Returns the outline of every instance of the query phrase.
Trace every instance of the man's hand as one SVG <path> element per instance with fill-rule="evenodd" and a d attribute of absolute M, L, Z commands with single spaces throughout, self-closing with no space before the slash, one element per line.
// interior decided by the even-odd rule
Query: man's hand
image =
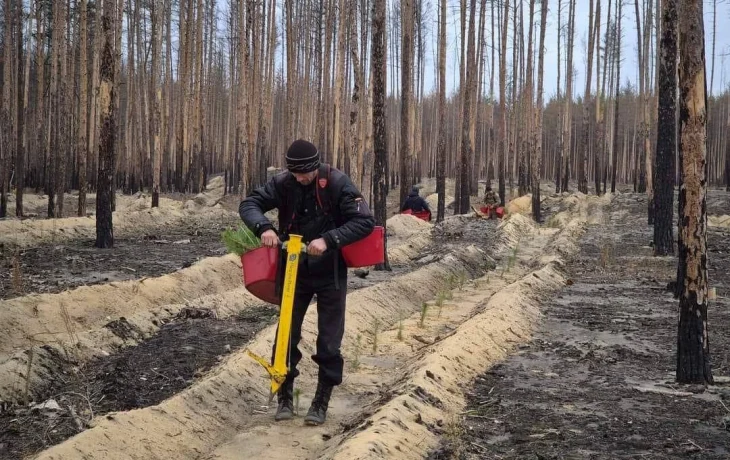
<path fill-rule="evenodd" d="M 262 233 L 261 238 L 261 242 L 263 246 L 268 247 L 277 247 L 280 243 L 277 233 L 273 230 L 269 229 Z"/>
<path fill-rule="evenodd" d="M 318 238 L 309 243 L 307 248 L 307 252 L 309 255 L 318 256 L 322 255 L 327 249 L 327 244 L 323 238 Z"/>

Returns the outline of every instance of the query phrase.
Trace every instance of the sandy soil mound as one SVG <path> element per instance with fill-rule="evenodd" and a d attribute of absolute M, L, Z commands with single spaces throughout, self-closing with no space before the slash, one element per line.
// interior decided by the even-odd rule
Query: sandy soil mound
<path fill-rule="evenodd" d="M 261 406 L 268 392 L 264 370 L 241 350 L 233 353 L 193 386 L 158 405 L 134 411 L 112 414 L 94 419 L 92 428 L 40 454 L 41 459 L 88 458 L 135 458 L 216 458 L 220 459 L 255 458 L 423 458 L 463 405 L 463 391 L 471 378 L 508 351 L 516 343 L 527 338 L 538 315 L 537 297 L 561 285 L 558 261 L 530 272 L 535 260 L 556 236 L 557 229 L 538 230 L 527 217 L 516 215 L 500 224 L 496 237 L 502 275 L 492 272 L 484 277 L 487 267 L 494 264 L 488 254 L 465 242 L 419 270 L 349 294 L 343 353 L 350 364 L 370 342 L 377 343 L 377 333 L 422 312 L 424 303 L 453 288 L 455 278 L 478 278 L 486 286 L 474 286 L 478 302 L 460 298 L 449 311 L 456 312 L 463 324 L 444 325 L 429 337 L 410 340 L 401 349 L 409 363 L 391 362 L 388 356 L 375 357 L 381 365 L 367 383 L 356 380 L 346 382 L 335 397 L 327 425 L 313 429 L 301 426 L 301 418 L 290 423 L 273 424 L 272 410 Z M 302 353 L 307 357 L 314 352 L 317 319 L 316 309 L 312 307 L 303 327 Z M 274 326 L 260 332 L 249 347 L 258 354 L 269 355 Z M 301 387 L 305 395 L 313 393 L 315 367 L 310 364 L 302 367 Z"/>
<path fill-rule="evenodd" d="M 432 193 L 425 198 L 435 216 L 438 204 L 438 193 Z M 454 204 L 454 196 L 452 196 L 447 193 L 446 196 L 445 205 L 446 209 Z"/>
<path fill-rule="evenodd" d="M 505 357 L 513 346 L 528 339 L 539 316 L 539 298 L 563 285 L 564 280 L 559 270 L 552 266 L 548 266 L 525 277 L 501 290 L 489 299 L 482 311 L 460 326 L 452 335 L 429 348 L 422 358 L 404 372 L 409 378 L 394 391 L 399 394 L 361 423 L 362 430 L 358 430 L 341 444 L 327 452 L 322 458 L 345 459 L 380 459 L 384 458 L 423 459 L 437 444 L 439 438 L 436 433 L 448 430 L 454 416 L 464 405 L 463 390 L 483 369 Z"/>
<path fill-rule="evenodd" d="M 234 215 L 218 205 L 211 207 L 197 207 L 193 209 L 182 209 L 182 203 L 172 200 L 161 200 L 161 207 L 151 209 L 147 206 L 142 210 L 137 210 L 151 201 L 149 197 L 141 196 L 139 198 L 116 211 L 113 216 L 113 222 L 115 235 L 120 236 L 138 233 L 147 229 L 154 229 L 188 219 L 222 219 Z M 92 217 L 72 217 L 57 219 L 28 219 L 24 220 L 10 219 L 0 222 L 0 244 L 5 244 L 11 246 L 26 247 L 48 242 L 54 242 L 77 238 L 95 239 L 96 225 L 96 219 Z"/>
<path fill-rule="evenodd" d="M 32 368 L 30 385 L 31 391 L 47 376 L 48 368 L 42 365 L 38 353 L 46 353 L 52 358 L 78 352 L 82 348 L 95 349 L 99 347 L 96 339 L 84 344 L 81 335 L 93 331 L 103 331 L 100 336 L 106 342 L 119 343 L 107 326 L 114 321 L 126 322 L 138 314 L 146 320 L 134 325 L 135 330 L 148 331 L 174 312 L 163 307 L 169 304 L 183 303 L 202 296 L 225 292 L 241 286 L 240 258 L 229 256 L 208 258 L 186 269 L 156 278 L 120 282 L 79 288 L 57 294 L 30 295 L 0 302 L 0 400 L 16 400 L 24 388 L 28 359 L 35 359 L 35 364 Z M 40 349 L 33 358 L 27 350 L 33 347 Z"/>
<path fill-rule="evenodd" d="M 531 214 L 531 206 L 532 194 L 528 194 L 521 197 L 513 199 L 506 204 L 506 210 L 508 214 Z"/>
<path fill-rule="evenodd" d="M 17 401 L 26 390 L 26 376 L 28 372 L 28 362 L 32 360 L 28 389 L 32 395 L 41 388 L 44 381 L 53 377 L 60 356 L 80 363 L 100 354 L 112 351 L 115 347 L 132 345 L 154 333 L 159 326 L 185 306 L 233 311 L 262 303 L 242 287 L 240 258 L 232 255 L 207 258 L 191 267 L 161 277 L 82 287 L 56 294 L 29 295 L 0 302 L 0 400 Z M 392 266 L 407 264 L 431 243 L 430 235 L 426 232 L 411 237 L 407 243 L 395 244 L 389 248 L 389 259 Z"/>
<path fill-rule="evenodd" d="M 515 344 L 528 340 L 540 315 L 540 298 L 559 289 L 565 282 L 560 254 L 545 254 L 542 242 L 549 241 L 547 248 L 555 247 L 551 243 L 560 239 L 576 240 L 585 221 L 586 214 L 575 214 L 566 229 L 558 233 L 553 229 L 540 230 L 540 234 L 525 244 L 520 255 L 515 251 L 513 256 L 520 259 L 517 270 L 523 270 L 526 275 L 493 295 L 482 309 L 443 340 L 435 343 L 414 363 L 403 372 L 405 379 L 399 383 L 394 391 L 396 395 L 369 415 L 356 421 L 356 429 L 340 438 L 320 457 L 340 459 L 377 459 L 386 458 L 423 459 L 438 445 L 440 435 L 449 436 L 449 430 L 457 429 L 456 415 L 462 411 L 465 403 L 464 394 L 473 379 L 490 366 L 505 357 Z M 503 229 L 511 222 L 515 229 L 523 226 L 525 217 L 517 214 L 504 224 Z M 532 272 L 528 268 L 546 256 L 552 256 L 551 261 Z"/>
<path fill-rule="evenodd" d="M 117 211 L 133 212 L 136 211 L 143 211 L 151 208 L 152 196 L 146 193 L 139 192 L 131 196 L 125 195 L 117 195 Z M 175 209 L 180 208 L 182 202 L 163 197 L 160 197 L 159 207 L 167 209 Z"/>
<path fill-rule="evenodd" d="M 210 180 L 205 191 L 198 194 L 192 200 L 188 200 L 183 206 L 184 209 L 196 209 L 200 207 L 212 207 L 219 203 L 225 193 L 225 182 L 223 176 L 217 176 Z"/>
<path fill-rule="evenodd" d="M 221 366 L 210 373 L 208 377 L 192 387 L 156 406 L 95 419 L 93 428 L 83 432 L 71 439 L 40 454 L 39 459 L 57 459 L 75 457 L 110 459 L 123 452 L 125 458 L 196 458 L 224 440 L 232 437 L 237 430 L 245 427 L 267 394 L 267 381 L 260 366 L 241 350 L 229 356 Z M 345 348 L 355 346 L 355 336 L 365 334 L 375 319 L 383 323 L 392 323 L 405 314 L 417 312 L 422 302 L 433 297 L 444 284 L 449 274 L 461 270 L 478 273 L 485 255 L 475 248 L 468 248 L 459 253 L 445 258 L 440 262 L 375 286 L 357 291 L 348 296 Z M 303 353 L 308 356 L 313 350 L 317 314 L 309 314 L 304 323 Z M 250 346 L 253 351 L 265 355 L 270 353 L 270 341 L 275 329 L 273 325 L 261 332 Z M 304 369 L 304 376 L 312 378 L 310 366 Z"/>
<path fill-rule="evenodd" d="M 432 227 L 432 224 L 414 216 L 405 214 L 396 214 L 387 220 L 387 226 L 388 235 L 396 237 L 400 239 L 409 237 L 413 235 L 427 230 Z"/>
<path fill-rule="evenodd" d="M 712 215 L 708 217 L 708 222 L 709 226 L 719 227 L 724 228 L 730 228 L 730 215 L 724 215 L 718 216 Z"/>

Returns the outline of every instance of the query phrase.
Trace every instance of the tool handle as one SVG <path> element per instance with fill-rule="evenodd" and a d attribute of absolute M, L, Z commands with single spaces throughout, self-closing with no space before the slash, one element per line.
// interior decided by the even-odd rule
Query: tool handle
<path fill-rule="evenodd" d="M 280 243 L 282 250 L 286 252 L 288 247 L 288 241 L 283 241 L 285 242 Z M 301 254 L 307 254 L 307 250 L 306 246 L 302 244 L 302 247 L 300 251 Z"/>

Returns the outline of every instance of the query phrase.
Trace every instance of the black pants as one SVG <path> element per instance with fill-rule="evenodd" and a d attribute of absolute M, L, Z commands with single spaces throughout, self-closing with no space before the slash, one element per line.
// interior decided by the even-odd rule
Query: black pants
<path fill-rule="evenodd" d="M 316 354 L 311 357 L 319 366 L 319 382 L 333 386 L 338 385 L 342 382 L 344 362 L 340 350 L 344 332 L 345 318 L 345 309 L 347 289 L 347 272 L 343 270 L 337 275 L 339 288 L 336 290 L 333 272 L 328 276 L 310 274 L 306 263 L 302 263 L 299 268 L 293 308 L 290 340 L 289 365 L 288 379 L 292 380 L 300 374 L 297 367 L 302 358 L 302 354 L 298 347 L 301 337 L 302 324 L 309 305 L 314 296 L 317 295 L 318 331 L 316 346 Z M 276 349 L 276 338 L 273 349 Z"/>

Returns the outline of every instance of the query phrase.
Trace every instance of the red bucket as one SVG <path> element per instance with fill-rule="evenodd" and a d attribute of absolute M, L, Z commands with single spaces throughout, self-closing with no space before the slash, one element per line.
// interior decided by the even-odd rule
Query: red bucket
<path fill-rule="evenodd" d="M 353 268 L 376 265 L 384 262 L 385 229 L 381 226 L 375 226 L 372 232 L 366 237 L 356 242 L 343 247 L 342 254 L 347 266 Z"/>
<path fill-rule="evenodd" d="M 415 212 L 413 215 L 425 221 L 429 222 L 431 219 L 431 212 L 429 211 L 422 211 L 418 212 Z"/>
<path fill-rule="evenodd" d="M 401 213 L 404 214 L 412 215 L 422 220 L 430 222 L 431 218 L 431 212 L 426 210 L 415 212 L 409 209 L 406 210 Z"/>
<path fill-rule="evenodd" d="M 279 248 L 261 247 L 246 253 L 241 256 L 243 275 L 243 281 L 247 290 L 256 297 L 266 302 L 274 304 L 279 304 L 280 300 L 276 292 L 276 279 L 278 264 Z"/>
<path fill-rule="evenodd" d="M 483 214 L 485 214 L 489 215 L 490 211 L 490 208 L 493 208 L 495 214 L 497 218 L 503 218 L 504 216 L 504 208 L 500 206 L 495 207 L 485 206 L 484 206 L 480 208 L 480 210 Z"/>

